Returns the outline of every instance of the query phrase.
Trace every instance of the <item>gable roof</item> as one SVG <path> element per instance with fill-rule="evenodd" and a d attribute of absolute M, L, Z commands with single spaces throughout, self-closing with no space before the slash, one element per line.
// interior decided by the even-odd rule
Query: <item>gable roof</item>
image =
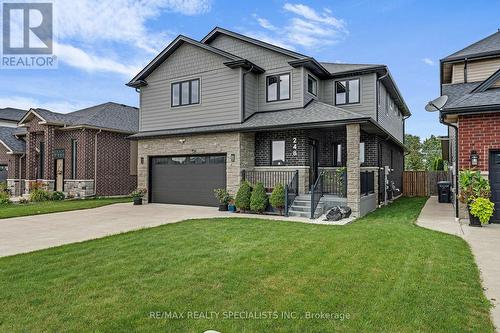
<path fill-rule="evenodd" d="M 31 109 L 19 123 L 22 124 L 33 117 L 37 117 L 44 123 L 68 127 L 89 127 L 127 133 L 134 133 L 138 131 L 139 113 L 138 108 L 112 102 L 108 102 L 66 114 L 57 113 L 49 110 L 37 108 Z"/>
<path fill-rule="evenodd" d="M 222 34 L 230 36 L 258 46 L 280 53 L 290 56 L 294 58 L 307 58 L 307 56 L 294 51 L 283 48 L 260 40 L 247 36 L 238 33 L 219 27 L 215 27 L 212 31 L 207 34 L 201 41 L 201 43 L 208 44 L 213 40 L 219 35 Z"/>
<path fill-rule="evenodd" d="M 493 55 L 500 54 L 500 30 L 488 36 L 442 59 L 441 62 L 453 61 L 454 60 L 459 60 L 467 58 L 475 58 Z"/>
<path fill-rule="evenodd" d="M 257 71 L 263 71 L 261 68 L 242 58 L 234 55 L 230 53 L 200 42 L 185 36 L 180 35 L 175 39 L 162 51 L 143 69 L 131 80 L 125 85 L 132 87 L 139 87 L 148 84 L 143 80 L 157 68 L 172 54 L 183 44 L 187 43 L 219 55 L 228 59 L 230 61 L 223 63 L 231 68 L 238 66 L 252 68 Z"/>
<path fill-rule="evenodd" d="M 500 67 L 498 70 L 485 80 L 477 87 L 472 91 L 473 93 L 482 92 L 483 92 L 492 87 L 496 82 L 500 80 Z"/>
<path fill-rule="evenodd" d="M 0 120 L 15 121 L 20 121 L 24 116 L 27 112 L 26 110 L 23 110 L 15 108 L 5 107 L 7 108 L 1 108 L 0 111 Z"/>
<path fill-rule="evenodd" d="M 21 154 L 25 152 L 25 142 L 22 140 L 17 138 L 15 135 L 16 128 L 4 127 L 0 127 L 0 143 L 8 149 L 9 153 L 16 154 Z"/>

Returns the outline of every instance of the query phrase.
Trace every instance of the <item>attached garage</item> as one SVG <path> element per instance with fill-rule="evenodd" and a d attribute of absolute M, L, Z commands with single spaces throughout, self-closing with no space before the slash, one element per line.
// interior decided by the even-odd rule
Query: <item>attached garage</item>
<path fill-rule="evenodd" d="M 149 197 L 150 202 L 155 203 L 182 204 L 189 205 L 212 206 L 217 206 L 218 203 L 214 196 L 214 189 L 219 188 L 226 188 L 226 155 L 189 155 L 185 156 L 163 156 L 150 158 Z"/>

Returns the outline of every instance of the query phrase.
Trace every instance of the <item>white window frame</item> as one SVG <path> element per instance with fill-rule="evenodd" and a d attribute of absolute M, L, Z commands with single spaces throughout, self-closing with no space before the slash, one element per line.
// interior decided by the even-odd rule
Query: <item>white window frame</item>
<path fill-rule="evenodd" d="M 273 166 L 277 166 L 286 165 L 286 144 L 285 140 L 272 140 L 271 143 L 271 165 Z M 274 164 L 275 158 L 274 160 L 275 147 L 275 143 L 277 144 L 281 144 L 283 145 L 282 149 L 283 159 L 282 158 L 283 164 Z"/>

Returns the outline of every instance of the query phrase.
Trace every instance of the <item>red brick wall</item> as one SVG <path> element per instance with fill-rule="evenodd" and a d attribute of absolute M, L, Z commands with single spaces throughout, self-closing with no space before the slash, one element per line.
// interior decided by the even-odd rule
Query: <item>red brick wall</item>
<path fill-rule="evenodd" d="M 97 194 L 105 196 L 130 194 L 137 186 L 137 175 L 130 175 L 130 164 L 131 154 L 130 141 L 125 138 L 129 135 L 109 132 L 103 132 L 98 134 L 98 152 L 97 165 L 98 169 L 97 182 Z"/>
<path fill-rule="evenodd" d="M 0 164 L 9 166 L 8 167 L 8 173 L 7 175 L 8 179 L 18 179 L 19 177 L 19 165 L 20 155 L 7 154 L 8 150 L 1 144 L 0 145 Z"/>
<path fill-rule="evenodd" d="M 472 150 L 476 150 L 479 156 L 479 161 L 477 169 L 484 171 L 488 171 L 489 167 L 489 150 L 500 150 L 500 113 L 490 113 L 492 114 L 468 115 L 460 116 L 458 121 L 459 127 L 459 165 L 460 169 L 470 168 L 470 154 Z"/>

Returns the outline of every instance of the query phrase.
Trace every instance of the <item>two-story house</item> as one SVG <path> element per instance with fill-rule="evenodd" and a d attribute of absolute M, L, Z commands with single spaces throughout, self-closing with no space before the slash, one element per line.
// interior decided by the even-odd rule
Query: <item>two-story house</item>
<path fill-rule="evenodd" d="M 450 55 L 441 60 L 440 64 L 441 80 L 441 96 L 447 96 L 446 104 L 440 109 L 440 121 L 449 126 L 449 145 L 449 153 L 452 169 L 454 173 L 454 194 L 458 197 L 457 176 L 461 169 L 473 169 L 480 170 L 484 177 L 489 178 L 491 187 L 492 199 L 495 203 L 495 214 L 490 222 L 500 223 L 500 31 L 497 32 Z M 467 218 L 466 209 L 455 200 L 457 217 Z"/>
<path fill-rule="evenodd" d="M 216 205 L 212 189 L 224 187 L 234 195 L 243 179 L 262 181 L 269 190 L 278 182 L 286 184 L 302 198 L 312 191 L 318 197 L 330 195 L 341 199 L 351 207 L 355 216 L 360 216 L 376 208 L 379 203 L 387 200 L 393 191 L 386 192 L 386 183 L 400 190 L 403 167 L 403 154 L 404 122 L 410 113 L 387 67 L 382 65 L 322 63 L 311 57 L 217 27 L 200 41 L 180 35 L 126 85 L 136 88 L 140 95 L 140 111 L 139 132 L 131 137 L 138 141 L 138 185 L 149 189 L 148 202 L 206 205 Z M 290 214 L 302 215 L 301 208 L 297 205 L 291 208 Z"/>

